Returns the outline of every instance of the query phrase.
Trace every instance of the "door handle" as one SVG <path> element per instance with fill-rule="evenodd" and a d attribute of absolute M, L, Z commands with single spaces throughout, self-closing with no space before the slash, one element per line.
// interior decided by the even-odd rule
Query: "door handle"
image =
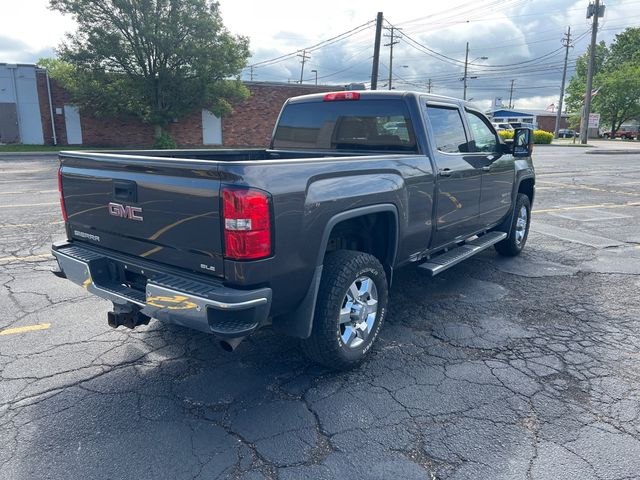
<path fill-rule="evenodd" d="M 136 183 L 132 181 L 120 180 L 113 180 L 113 195 L 114 199 L 120 200 L 137 202 L 137 187 Z"/>
<path fill-rule="evenodd" d="M 447 168 L 439 170 L 438 174 L 443 177 L 447 177 L 451 176 L 452 172 L 449 168 Z"/>

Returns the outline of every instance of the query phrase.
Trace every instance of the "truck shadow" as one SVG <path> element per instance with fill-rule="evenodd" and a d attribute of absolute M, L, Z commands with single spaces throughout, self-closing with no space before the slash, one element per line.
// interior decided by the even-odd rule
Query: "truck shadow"
<path fill-rule="evenodd" d="M 445 382 L 444 359 L 473 362 L 478 358 L 469 348 L 487 352 L 527 337 L 527 332 L 502 318 L 476 320 L 491 304 L 509 294 L 507 289 L 496 283 L 471 277 L 472 268 L 464 265 L 441 277 L 428 278 L 409 267 L 398 272 L 391 294 L 390 313 L 376 348 L 367 363 L 349 372 L 335 373 L 309 363 L 297 347 L 297 342 L 265 329 L 248 339 L 232 354 L 222 351 L 213 337 L 157 322 L 138 332 L 117 332 L 119 339 L 109 352 L 95 362 L 102 370 L 91 378 L 76 382 L 17 409 L 12 415 L 14 445 L 27 442 L 38 455 L 17 460 L 17 478 L 33 478 L 35 472 L 48 471 L 48 478 L 225 478 L 251 471 L 269 476 L 314 465 L 318 478 L 337 478 L 345 472 L 357 478 L 367 478 L 372 463 L 364 464 L 346 453 L 356 445 L 369 446 L 375 454 L 373 464 L 389 474 L 400 468 L 404 478 L 423 478 L 431 461 L 421 445 L 422 434 L 412 417 L 421 410 L 424 418 L 472 408 L 489 400 L 499 406 L 509 393 L 498 385 L 487 384 L 479 395 L 455 383 L 447 394 L 434 390 Z"/>

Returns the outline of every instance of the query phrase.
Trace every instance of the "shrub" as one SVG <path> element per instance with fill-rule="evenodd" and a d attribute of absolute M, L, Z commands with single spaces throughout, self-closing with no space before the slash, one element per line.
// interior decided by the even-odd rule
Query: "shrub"
<path fill-rule="evenodd" d="M 553 138 L 553 134 L 549 132 L 541 130 L 535 130 L 533 133 L 534 144 L 550 144 Z M 509 130 L 498 131 L 499 136 L 504 140 L 509 139 L 513 139 L 514 134 L 513 130 L 509 131 Z"/>
<path fill-rule="evenodd" d="M 171 136 L 164 131 L 160 136 L 156 138 L 154 145 L 154 149 L 175 149 L 177 145 Z"/>
<path fill-rule="evenodd" d="M 554 137 L 553 133 L 542 130 L 536 130 L 533 132 L 534 138 L 534 143 L 537 144 L 550 144 L 552 141 Z"/>

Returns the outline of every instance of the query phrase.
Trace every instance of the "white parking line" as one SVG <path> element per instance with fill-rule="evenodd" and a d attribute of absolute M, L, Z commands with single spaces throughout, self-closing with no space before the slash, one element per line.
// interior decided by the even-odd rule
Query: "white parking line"
<path fill-rule="evenodd" d="M 45 203 L 24 204 L 3 205 L 0 205 L 0 208 L 12 208 L 25 207 L 46 206 L 59 205 L 59 202 L 49 202 Z"/>

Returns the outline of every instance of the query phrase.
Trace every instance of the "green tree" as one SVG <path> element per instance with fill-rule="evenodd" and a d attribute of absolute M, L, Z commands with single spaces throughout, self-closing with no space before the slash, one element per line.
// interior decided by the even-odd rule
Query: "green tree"
<path fill-rule="evenodd" d="M 616 36 L 610 47 L 610 54 L 607 62 L 607 66 L 613 68 L 617 67 L 627 62 L 633 62 L 638 66 L 640 63 L 640 28 L 636 27 L 634 28 L 628 28 L 624 31 Z"/>
<path fill-rule="evenodd" d="M 637 82 L 640 65 L 640 28 L 628 28 L 617 36 L 608 48 L 604 42 L 600 42 L 597 46 L 593 88 L 599 91 L 593 98 L 593 111 L 602 114 L 602 122 L 613 130 L 618 130 L 621 124 L 630 119 L 639 116 L 640 112 L 638 104 L 640 96 L 637 86 Z M 567 103 L 569 110 L 579 115 L 583 104 L 586 87 L 588 52 L 579 57 L 576 62 L 576 71 L 567 88 Z"/>
<path fill-rule="evenodd" d="M 611 131 L 617 131 L 626 120 L 640 116 L 640 63 L 632 62 L 626 62 L 614 69 L 601 72 L 595 80 L 599 88 L 598 94 L 593 99 L 594 111 L 600 113 L 603 119 L 603 123 L 611 127 Z"/>
<path fill-rule="evenodd" d="M 248 92 L 239 79 L 239 74 L 249 56 L 248 39 L 230 34 L 223 24 L 218 3 L 208 0 L 50 0 L 51 8 L 73 16 L 78 25 L 77 32 L 69 35 L 57 50 L 61 61 L 52 65 L 54 78 L 58 79 L 70 90 L 74 100 L 80 107 L 97 116 L 123 115 L 136 117 L 153 126 L 156 139 L 163 138 L 163 128 L 170 122 L 205 107 L 219 116 L 231 110 L 231 101 L 248 97 Z"/>
<path fill-rule="evenodd" d="M 584 97 L 586 90 L 586 84 L 589 56 L 589 50 L 577 58 L 576 63 L 576 70 L 566 90 L 567 95 L 566 102 L 568 110 L 572 112 L 580 112 L 584 101 Z M 595 74 L 603 70 L 609 55 L 609 51 L 604 40 L 596 45 Z"/>

